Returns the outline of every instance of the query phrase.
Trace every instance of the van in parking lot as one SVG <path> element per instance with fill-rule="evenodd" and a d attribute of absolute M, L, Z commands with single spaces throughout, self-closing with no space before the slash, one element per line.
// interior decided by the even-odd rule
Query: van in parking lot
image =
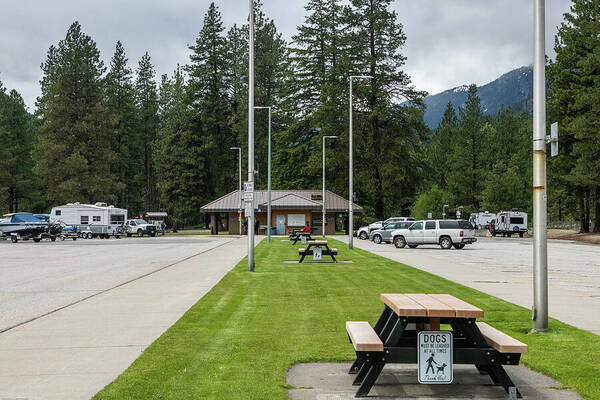
<path fill-rule="evenodd" d="M 476 242 L 475 233 L 474 228 L 471 223 L 465 220 L 429 220 L 415 222 L 407 229 L 399 229 L 392 232 L 391 234 L 394 245 L 398 248 L 403 248 L 408 245 L 411 248 L 415 248 L 420 245 L 431 244 L 435 244 L 444 249 L 449 249 L 454 246 L 457 249 L 463 249 L 466 244 L 470 244 Z"/>

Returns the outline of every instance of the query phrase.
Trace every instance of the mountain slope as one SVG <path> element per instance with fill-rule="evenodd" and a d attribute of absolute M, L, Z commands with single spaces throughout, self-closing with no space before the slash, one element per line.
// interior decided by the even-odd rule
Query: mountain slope
<path fill-rule="evenodd" d="M 530 66 L 516 69 L 507 73 L 490 83 L 479 87 L 478 91 L 485 114 L 490 115 L 495 115 L 502 106 L 509 107 L 509 106 L 518 111 L 530 111 L 530 105 L 533 94 L 533 68 Z M 449 101 L 457 109 L 463 106 L 467 98 L 468 89 L 468 85 L 463 85 L 425 98 L 425 103 L 428 107 L 424 118 L 427 125 L 432 129 L 437 127 L 443 116 L 444 111 Z"/>

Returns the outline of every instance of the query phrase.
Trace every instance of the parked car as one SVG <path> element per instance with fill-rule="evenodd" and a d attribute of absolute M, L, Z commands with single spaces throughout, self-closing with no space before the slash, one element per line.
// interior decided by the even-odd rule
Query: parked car
<path fill-rule="evenodd" d="M 407 245 L 411 248 L 415 248 L 420 245 L 429 244 L 436 244 L 445 249 L 449 249 L 454 246 L 457 249 L 463 249 L 466 244 L 470 244 L 476 242 L 475 233 L 474 228 L 471 223 L 465 220 L 429 220 L 415 222 L 407 229 L 402 229 L 394 230 L 391 234 L 394 245 L 398 248 L 403 248 Z"/>
<path fill-rule="evenodd" d="M 356 236 L 364 241 L 370 237 L 370 233 L 378 229 L 382 229 L 384 225 L 394 222 L 414 221 L 414 218 L 408 217 L 393 217 L 383 221 L 377 221 L 367 226 L 360 227 L 357 231 Z"/>
<path fill-rule="evenodd" d="M 126 227 L 126 234 L 128 238 L 135 234 L 139 237 L 143 237 L 144 235 L 148 235 L 152 237 L 156 236 L 156 226 L 145 221 L 141 219 L 135 219 L 131 220 L 127 220 L 125 227 Z"/>
<path fill-rule="evenodd" d="M 412 221 L 405 221 L 403 222 L 392 222 L 387 224 L 381 229 L 377 229 L 371 232 L 369 236 L 370 240 L 377 244 L 381 244 L 383 242 L 388 243 L 392 243 L 392 231 L 400 229 L 406 229 L 410 227 L 413 223 Z"/>
<path fill-rule="evenodd" d="M 370 232 L 376 229 L 380 229 L 383 225 L 383 221 L 377 221 L 367 226 L 363 226 L 358 229 L 355 236 L 363 240 L 367 240 L 369 237 Z"/>

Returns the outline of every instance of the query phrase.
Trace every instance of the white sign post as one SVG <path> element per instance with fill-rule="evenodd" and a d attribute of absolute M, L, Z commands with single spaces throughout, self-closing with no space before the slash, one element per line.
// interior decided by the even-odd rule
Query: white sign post
<path fill-rule="evenodd" d="M 445 331 L 421 331 L 418 335 L 418 381 L 422 384 L 450 384 L 453 380 L 453 337 L 451 332 Z"/>
<path fill-rule="evenodd" d="M 313 252 L 313 259 L 314 261 L 318 261 L 322 260 L 322 248 L 319 246 L 315 246 Z"/>

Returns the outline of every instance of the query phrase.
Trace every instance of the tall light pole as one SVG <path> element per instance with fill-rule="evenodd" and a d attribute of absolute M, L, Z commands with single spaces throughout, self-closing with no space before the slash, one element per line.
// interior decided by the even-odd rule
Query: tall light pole
<path fill-rule="evenodd" d="M 326 208 L 326 183 L 325 176 L 326 172 L 325 165 L 326 158 L 325 157 L 325 143 L 326 139 L 334 139 L 339 136 L 323 136 L 323 169 L 322 173 L 323 177 L 322 190 L 322 234 L 325 238 L 325 230 Z"/>
<path fill-rule="evenodd" d="M 241 236 L 242 232 L 241 216 L 242 208 L 242 181 L 241 158 L 241 147 L 232 147 L 229 149 L 233 150 L 237 150 L 238 152 L 238 175 L 239 179 L 238 192 L 239 197 L 238 208 L 239 233 Z"/>
<path fill-rule="evenodd" d="M 267 219 L 267 243 L 270 244 L 271 242 L 271 119 L 272 107 L 263 107 L 255 106 L 254 109 L 268 109 L 268 196 Z"/>
<path fill-rule="evenodd" d="M 249 0 L 249 74 L 248 119 L 248 181 L 253 190 L 254 180 L 254 91 L 254 0 Z M 254 262 L 254 199 L 252 194 L 251 200 L 246 200 L 246 212 L 248 231 L 248 271 L 254 272 L 255 263 Z"/>
<path fill-rule="evenodd" d="M 370 76 L 350 76 L 349 110 L 349 209 L 348 207 L 349 213 L 349 249 L 353 249 L 353 79 L 374 79 Z"/>
<path fill-rule="evenodd" d="M 533 177 L 534 251 L 533 257 L 534 267 L 534 303 L 532 313 L 534 324 L 533 331 L 543 332 L 548 330 L 548 297 L 547 220 L 546 171 L 546 116 L 545 45 L 545 0 L 534 0 L 534 75 L 533 156 Z"/>

